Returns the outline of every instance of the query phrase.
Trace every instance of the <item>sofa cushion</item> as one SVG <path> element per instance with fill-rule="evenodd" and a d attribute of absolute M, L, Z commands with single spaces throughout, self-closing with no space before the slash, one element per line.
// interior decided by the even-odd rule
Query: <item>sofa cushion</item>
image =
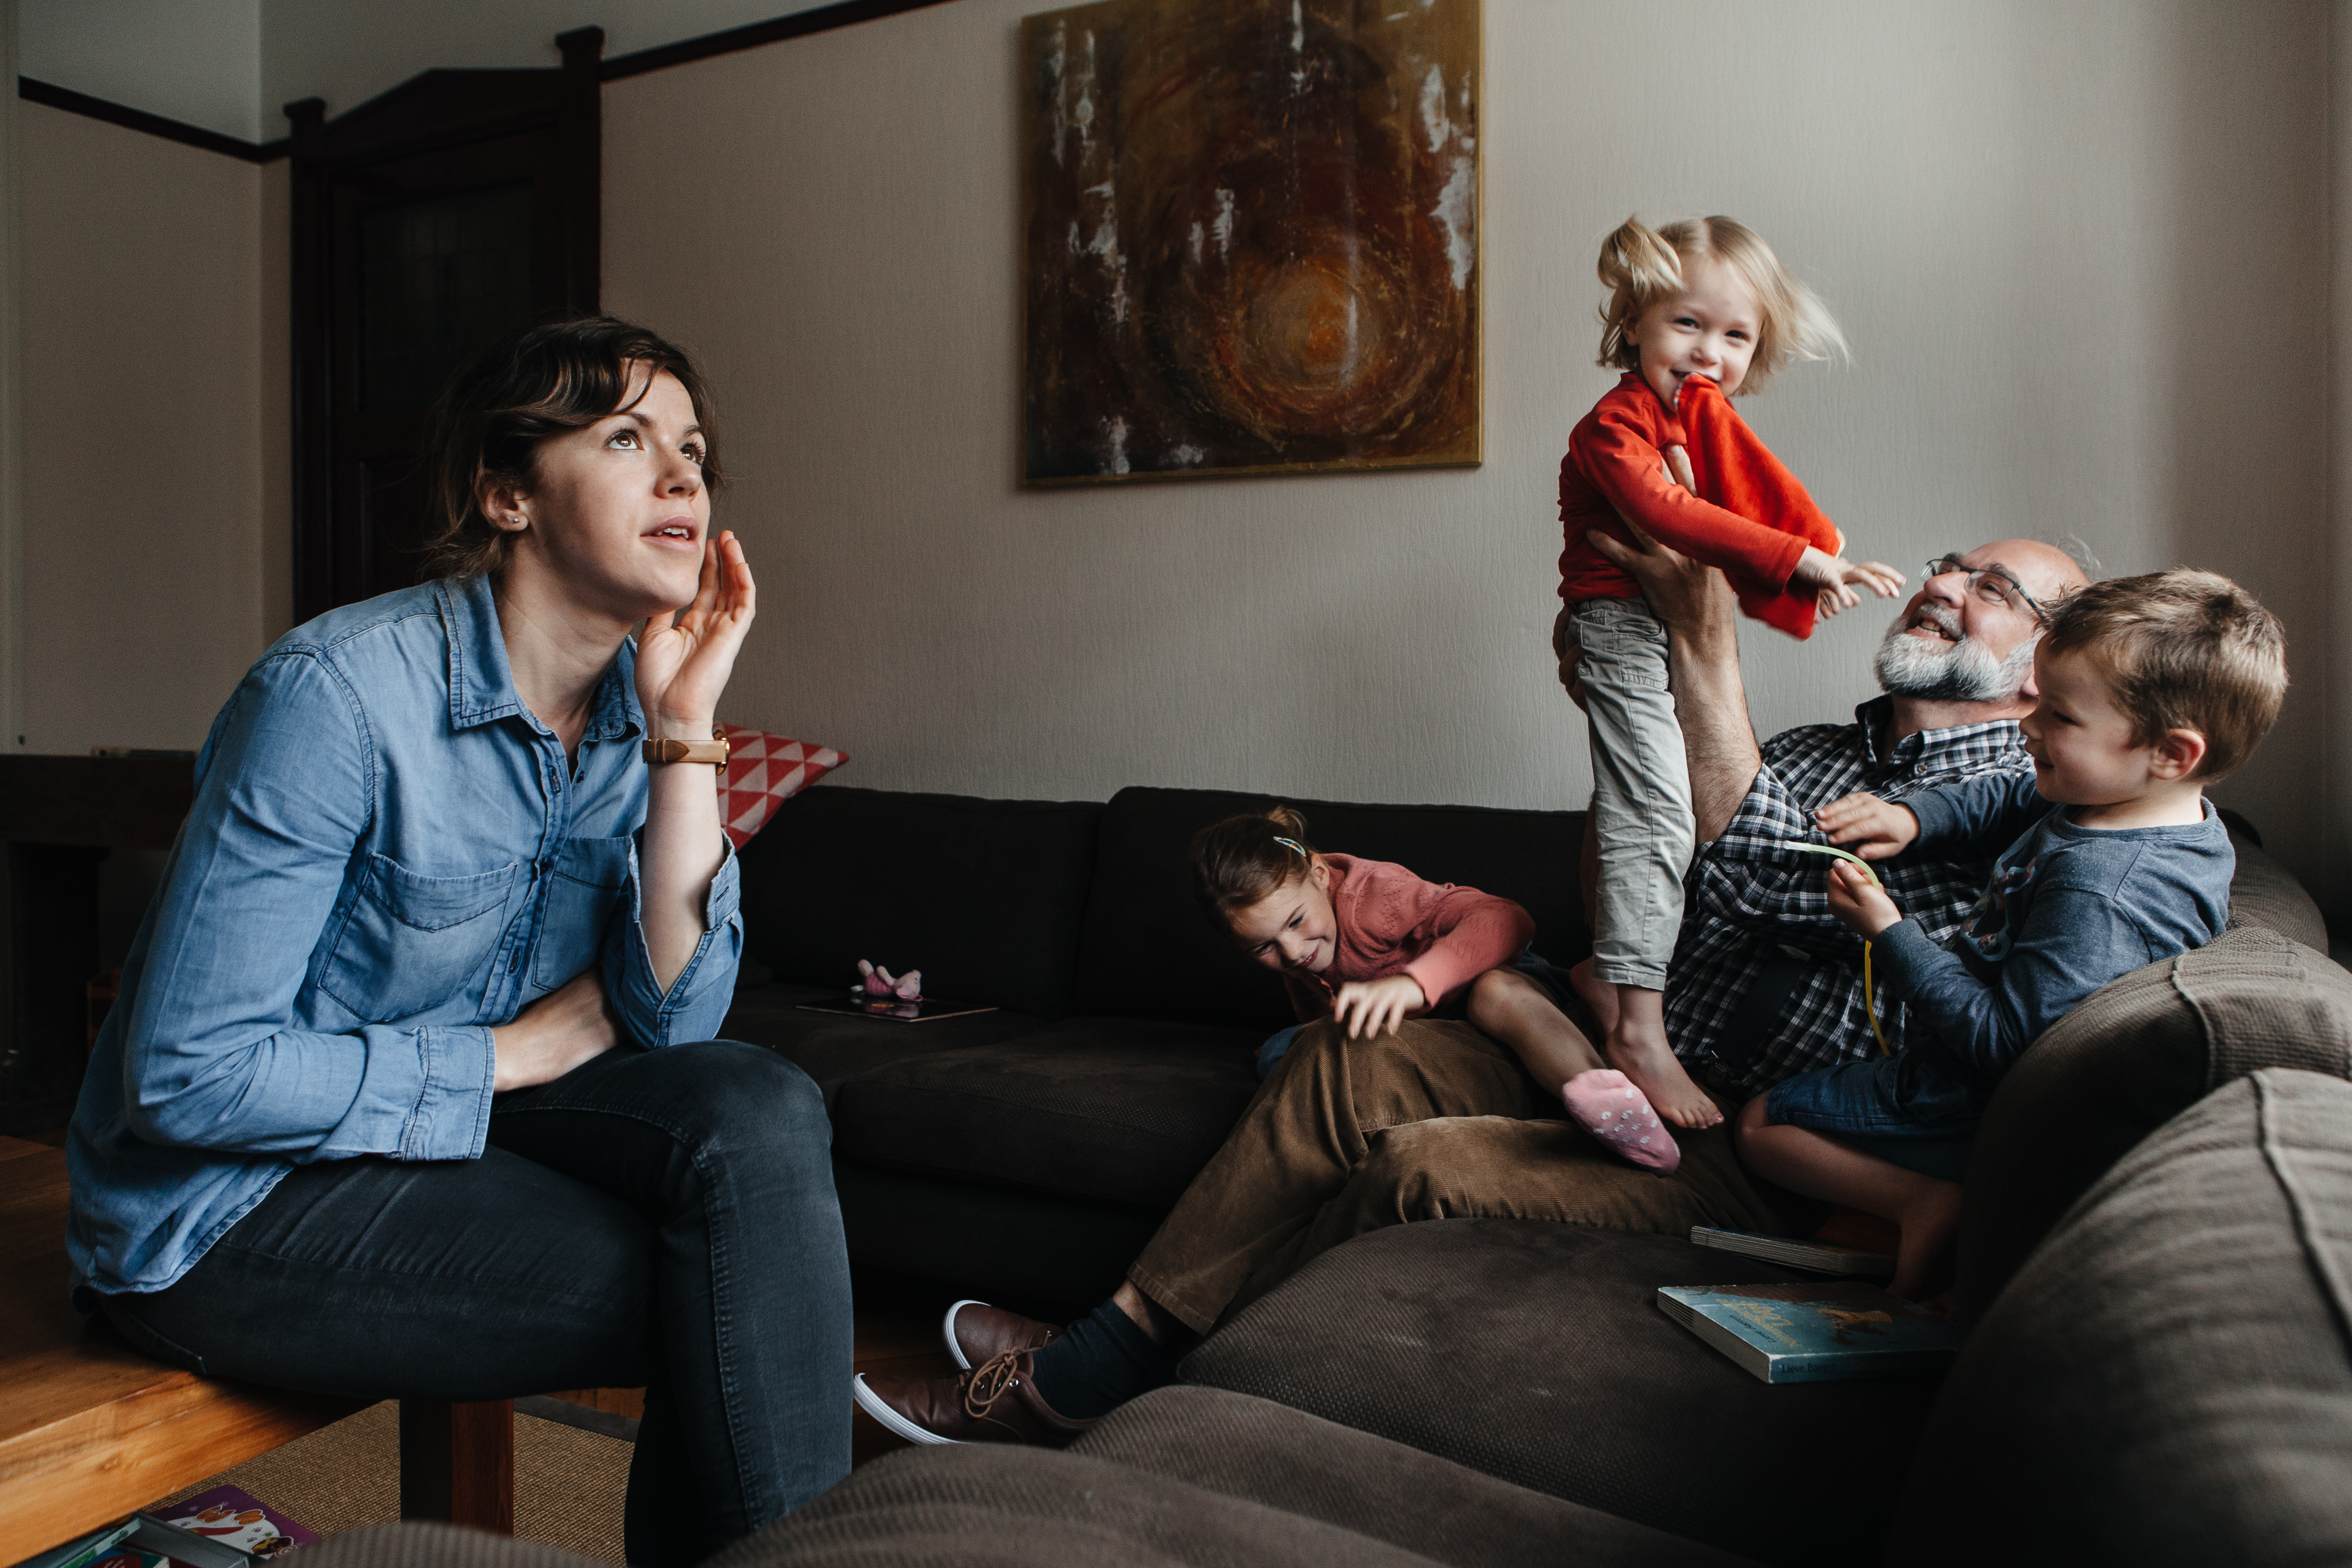
<path fill-rule="evenodd" d="M 844 1082 L 835 1106 L 836 1152 L 848 1158 L 887 1167 L 1032 1188 L 1165 1211 L 1215 1152 L 1257 1087 L 1249 1032 L 1142 1019 L 1082 1017 L 1045 1025 L 1012 1039 L 889 1063 Z"/>
<path fill-rule="evenodd" d="M 1888 1560 L 1908 1563 L 2286 1564 L 2352 1562 L 2352 1085 L 2326 1076 L 2272 1068 L 2229 1084 L 2157 1132 L 2121 1162 L 2055 1229 L 1977 1327 L 1947 1380 L 1906 1487 Z"/>
<path fill-rule="evenodd" d="M 2204 948 L 2137 971 L 2094 994 L 2034 1043 L 2005 1077 L 1990 1101 L 1972 1151 L 1959 1240 L 1958 1315 L 1965 1323 L 1977 1321 L 2068 1207 L 2135 1144 L 2213 1089 L 2263 1067 L 2287 1066 L 2352 1077 L 2352 975 L 2322 954 L 2262 925 L 2233 925 Z"/>
<path fill-rule="evenodd" d="M 1194 832 L 1226 816 L 1286 803 L 1301 810 L 1317 848 L 1402 864 L 1426 879 L 1469 886 L 1520 902 L 1536 921 L 1538 951 L 1565 965 L 1591 950 L 1578 892 L 1577 861 L 1583 814 L 1436 805 L 1364 805 L 1225 792 L 1139 788 L 1122 789 L 1104 809 L 1093 881 L 1087 902 L 1076 1011 L 1111 1015 L 1160 1016 L 1271 1030 L 1295 1022 L 1276 973 L 1246 962 L 1197 909 L 1185 851 Z"/>
<path fill-rule="evenodd" d="M 861 957 L 898 971 L 920 968 L 929 994 L 992 1003 L 1047 1017 L 1067 1012 L 1100 805 L 1011 801 L 828 786 L 795 796 L 740 854 L 747 952 L 784 980 L 847 990 Z"/>
<path fill-rule="evenodd" d="M 1657 1287 L 1814 1279 L 1669 1237 L 1520 1220 L 1463 1219 L 1409 1225 L 1368 1234 L 1322 1256 L 1205 1341 L 1181 1366 L 1183 1381 L 1265 1397 L 1538 1490 L 1762 1561 L 1810 1564 L 1875 1563 L 1911 1448 L 1934 1394 L 1931 1379 L 1773 1385 L 1761 1383 L 1655 1309 Z"/>
<path fill-rule="evenodd" d="M 805 1563 L 842 1568 L 1222 1568 L 1230 1563 L 1282 1563 L 1302 1568 L 1429 1568 L 1433 1560 L 1356 1532 L 1099 1459 L 1041 1449 L 978 1444 L 902 1451 L 868 1463 L 815 1500 L 709 1558 L 705 1568 L 782 1568 Z"/>
<path fill-rule="evenodd" d="M 1580 1568 L 1727 1565 L 1748 1560 L 1503 1481 L 1429 1454 L 1265 1400 L 1203 1387 L 1177 1385 L 1160 1390 L 1116 1410 L 1071 1447 L 1071 1452 L 1119 1464 L 1348 1529 L 1461 1568 L 1571 1563 Z"/>
<path fill-rule="evenodd" d="M 831 1101 L 842 1081 L 857 1073 L 909 1058 L 993 1042 L 1036 1029 L 1041 1022 L 1035 1016 L 1007 1009 L 910 1023 L 809 1010 L 803 1003 L 845 998 L 846 986 L 824 987 L 778 982 L 737 991 L 721 1030 L 721 1037 L 763 1046 L 792 1060 L 819 1084 Z"/>

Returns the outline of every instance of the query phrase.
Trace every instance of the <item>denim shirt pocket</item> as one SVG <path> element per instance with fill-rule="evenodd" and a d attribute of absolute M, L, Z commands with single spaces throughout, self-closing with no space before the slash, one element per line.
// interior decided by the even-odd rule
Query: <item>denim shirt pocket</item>
<path fill-rule="evenodd" d="M 540 991 L 554 990 L 597 963 L 610 921 L 625 898 L 634 838 L 626 836 L 615 837 L 576 837 L 564 839 L 550 870 L 530 970 L 531 986 Z"/>
<path fill-rule="evenodd" d="M 319 978 L 319 987 L 368 1024 L 394 1023 L 428 1012 L 453 997 L 488 964 L 504 925 L 498 917 L 521 868 L 518 862 L 470 876 L 428 876 L 409 870 L 385 855 L 371 854 L 361 893 L 352 905 Z"/>

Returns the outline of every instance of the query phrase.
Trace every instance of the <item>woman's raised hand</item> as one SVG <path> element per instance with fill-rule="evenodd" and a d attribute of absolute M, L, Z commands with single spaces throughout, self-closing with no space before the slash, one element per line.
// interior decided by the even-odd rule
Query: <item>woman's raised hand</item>
<path fill-rule="evenodd" d="M 635 668 L 638 694 L 651 737 L 699 741 L 709 736 L 719 700 L 728 682 L 739 650 L 755 615 L 755 585 L 740 543 L 730 531 L 722 531 L 708 542 L 694 602 L 672 616 L 654 616 L 641 639 Z"/>

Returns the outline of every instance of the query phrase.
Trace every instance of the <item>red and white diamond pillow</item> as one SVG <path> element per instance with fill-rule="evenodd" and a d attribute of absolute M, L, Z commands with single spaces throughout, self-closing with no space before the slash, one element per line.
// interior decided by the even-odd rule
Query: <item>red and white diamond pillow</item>
<path fill-rule="evenodd" d="M 723 828 L 739 850 L 760 830 L 782 801 L 819 780 L 848 760 L 844 752 L 786 737 L 737 726 L 721 724 L 731 751 L 719 784 Z"/>

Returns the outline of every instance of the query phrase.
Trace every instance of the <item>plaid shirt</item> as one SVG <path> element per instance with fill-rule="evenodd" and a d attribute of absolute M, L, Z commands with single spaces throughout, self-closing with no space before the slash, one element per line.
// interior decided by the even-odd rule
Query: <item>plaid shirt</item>
<path fill-rule="evenodd" d="M 1780 847 L 1789 838 L 1825 844 L 1811 811 L 1858 789 L 1889 799 L 1985 773 L 2031 772 L 2015 722 L 2000 721 L 1916 732 L 1881 754 L 1893 700 L 1883 695 L 1856 708 L 1854 724 L 1806 726 L 1785 731 L 1764 745 L 1759 776 L 1723 834 L 1697 855 L 1685 888 L 1685 912 L 1664 997 L 1667 1033 L 1679 1058 L 1752 1093 L 1799 1072 L 1868 1057 L 1875 1049 L 1861 994 L 1862 941 L 1829 914 L 1825 857 Z M 1905 855 L 1876 868 L 1895 905 L 1939 943 L 1962 925 L 1986 884 L 1993 858 L 1954 860 Z M 1891 1042 L 1900 1044 L 1905 1009 L 1880 981 L 1878 1015 Z"/>

